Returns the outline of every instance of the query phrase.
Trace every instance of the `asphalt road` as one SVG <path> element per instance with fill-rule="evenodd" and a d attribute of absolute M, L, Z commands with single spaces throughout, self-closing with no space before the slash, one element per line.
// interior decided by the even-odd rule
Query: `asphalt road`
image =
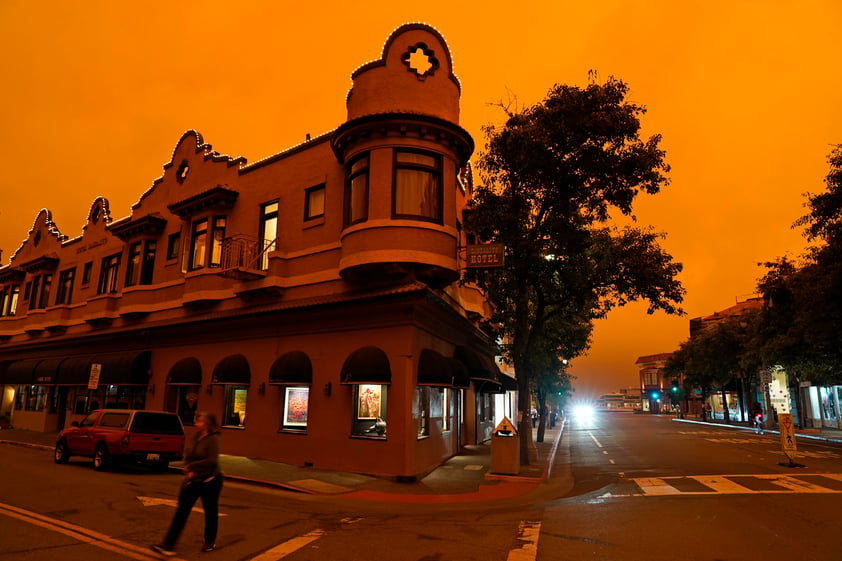
<path fill-rule="evenodd" d="M 179 558 L 255 561 L 392 561 L 476 560 L 481 561 L 631 560 L 710 561 L 783 560 L 818 561 L 839 559 L 842 542 L 839 519 L 842 494 L 842 448 L 798 443 L 804 468 L 783 467 L 777 436 L 680 423 L 664 417 L 619 413 L 599 415 L 590 421 L 571 420 L 565 430 L 550 483 L 528 499 L 490 504 L 416 505 L 359 502 L 335 497 L 311 496 L 227 482 L 221 500 L 219 550 L 201 554 L 201 512 L 194 512 L 178 546 Z M 89 460 L 55 466 L 50 452 L 9 445 L 0 450 L 0 560 L 153 560 L 147 545 L 159 541 L 169 522 L 179 480 L 178 475 L 126 468 L 105 474 L 92 471 Z"/>

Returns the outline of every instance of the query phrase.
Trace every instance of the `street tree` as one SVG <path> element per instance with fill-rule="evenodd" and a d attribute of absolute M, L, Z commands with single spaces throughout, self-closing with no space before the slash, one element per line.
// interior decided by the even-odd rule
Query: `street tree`
<path fill-rule="evenodd" d="M 541 103 L 522 109 L 501 105 L 508 118 L 502 127 L 485 126 L 486 146 L 477 163 L 482 184 L 477 187 L 466 217 L 466 229 L 480 242 L 501 242 L 505 247 L 505 266 L 489 270 L 472 270 L 466 278 L 483 288 L 494 310 L 487 327 L 503 341 L 505 355 L 514 366 L 518 378 L 521 434 L 530 435 L 529 420 L 533 382 L 541 375 L 529 357 L 543 346 L 569 360 L 586 350 L 578 336 L 614 308 L 639 299 L 648 302 L 648 312 L 680 313 L 684 290 L 676 277 L 682 267 L 658 244 L 663 235 L 637 225 L 631 206 L 640 193 L 655 195 L 667 182 L 668 167 L 658 134 L 642 139 L 640 120 L 646 108 L 628 100 L 628 85 L 611 77 L 601 84 L 593 78 L 585 88 L 556 84 Z M 528 464 L 528 438 L 522 438 L 521 461 Z M 622 216 L 627 224 L 621 227 L 613 219 Z"/>

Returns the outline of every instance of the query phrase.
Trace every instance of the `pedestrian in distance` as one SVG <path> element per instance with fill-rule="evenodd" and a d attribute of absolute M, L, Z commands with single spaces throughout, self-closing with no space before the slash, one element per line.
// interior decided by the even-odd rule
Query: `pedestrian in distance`
<path fill-rule="evenodd" d="M 759 403 L 755 402 L 752 408 L 751 413 L 752 423 L 756 433 L 761 435 L 764 433 L 763 428 L 763 414 L 762 409 Z"/>
<path fill-rule="evenodd" d="M 151 546 L 153 550 L 165 557 L 175 556 L 175 546 L 185 526 L 192 509 L 197 500 L 201 499 L 204 512 L 204 543 L 201 552 L 209 552 L 214 550 L 218 527 L 218 503 L 223 484 L 223 477 L 219 466 L 220 436 L 219 426 L 215 415 L 211 413 L 200 413 L 195 420 L 196 433 L 186 441 L 184 452 L 184 476 L 179 493 L 177 510 L 174 515 L 167 533 L 162 542 Z"/>

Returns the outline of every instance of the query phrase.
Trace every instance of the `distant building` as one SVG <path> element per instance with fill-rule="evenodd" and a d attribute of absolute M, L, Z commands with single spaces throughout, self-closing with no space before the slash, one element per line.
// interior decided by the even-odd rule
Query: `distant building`
<path fill-rule="evenodd" d="M 640 382 L 641 408 L 645 411 L 660 414 L 662 407 L 666 407 L 665 390 L 671 386 L 670 381 L 666 379 L 664 368 L 667 361 L 674 353 L 662 353 L 638 357 L 635 363 L 640 372 Z"/>
<path fill-rule="evenodd" d="M 130 215 L 114 220 L 107 198 L 95 199 L 80 237 L 62 235 L 47 208 L 39 212 L 27 237 L 0 272 L 0 416 L 7 411 L 15 427 L 51 432 L 80 419 L 97 407 L 164 409 L 177 412 L 188 426 L 198 411 L 211 411 L 222 420 L 224 452 L 294 464 L 400 477 L 421 475 L 470 444 L 489 440 L 495 421 L 495 397 L 513 388 L 512 377 L 502 377 L 495 361 L 495 346 L 477 325 L 487 311 L 482 294 L 457 282 L 464 266 L 462 211 L 473 193 L 469 161 L 475 142 L 459 124 L 460 87 L 444 37 L 428 25 L 412 24 L 399 27 L 387 40 L 380 57 L 354 70 L 346 102 L 348 119 L 332 131 L 254 163 L 216 152 L 196 130 L 183 133 L 159 176 L 132 207 Z"/>

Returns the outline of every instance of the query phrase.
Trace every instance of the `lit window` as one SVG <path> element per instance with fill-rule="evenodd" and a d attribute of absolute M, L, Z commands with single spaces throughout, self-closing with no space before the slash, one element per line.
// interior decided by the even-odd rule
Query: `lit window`
<path fill-rule="evenodd" d="M 224 386 L 226 390 L 225 396 L 223 425 L 230 427 L 244 427 L 246 414 L 246 405 L 248 389 L 248 385 L 238 385 L 228 384 Z"/>
<path fill-rule="evenodd" d="M 279 208 L 279 201 L 275 200 L 270 202 L 262 204 L 260 214 L 259 237 L 261 241 L 261 245 L 260 270 L 268 270 L 269 266 L 269 259 L 268 254 L 273 248 L 277 234 L 277 228 Z"/>
<path fill-rule="evenodd" d="M 408 217 L 424 219 L 441 223 L 442 219 L 441 158 L 432 154 L 398 150 L 395 152 L 394 173 L 393 212 L 394 217 Z"/>
<path fill-rule="evenodd" d="M 225 238 L 226 224 L 227 222 L 225 217 L 215 217 L 213 220 L 211 253 L 210 260 L 210 267 L 219 267 L 222 261 L 223 243 Z"/>
<path fill-rule="evenodd" d="M 204 219 L 194 223 L 192 227 L 190 253 L 191 257 L 190 266 L 190 270 L 204 268 L 207 248 L 208 220 Z"/>
<path fill-rule="evenodd" d="M 420 438 L 429 436 L 430 432 L 429 422 L 430 416 L 430 388 L 426 386 L 419 386 L 416 389 L 418 428 L 417 435 Z"/>
<path fill-rule="evenodd" d="M 450 414 L 452 394 L 450 388 L 441 388 L 442 418 L 442 432 L 446 432 L 450 430 Z"/>
<path fill-rule="evenodd" d="M 354 160 L 347 166 L 346 170 L 344 212 L 344 225 L 346 226 L 367 220 L 368 204 L 368 179 L 369 159 L 367 154 Z"/>
<path fill-rule="evenodd" d="M 363 436 L 377 438 L 385 438 L 387 426 L 387 390 L 388 386 L 376 384 L 360 384 L 354 386 L 354 424 L 352 434 L 356 436 Z"/>
<path fill-rule="evenodd" d="M 309 394 L 310 390 L 309 386 L 284 386 L 283 390 L 283 416 L 281 422 L 281 429 L 286 430 L 306 430 L 308 420 L 309 406 Z"/>

